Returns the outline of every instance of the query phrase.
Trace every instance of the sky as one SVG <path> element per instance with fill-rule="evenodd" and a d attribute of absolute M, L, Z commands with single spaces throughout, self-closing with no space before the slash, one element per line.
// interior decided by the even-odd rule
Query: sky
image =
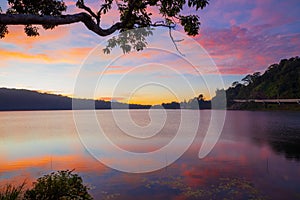
<path fill-rule="evenodd" d="M 86 29 L 84 25 L 79 23 L 60 27 L 50 31 L 40 30 L 40 37 L 26 37 L 22 26 L 9 26 L 10 33 L 4 38 L 0 40 L 0 87 L 15 88 L 21 88 L 84 98 L 91 98 L 143 104 L 158 104 L 162 102 L 180 101 L 187 100 L 201 93 L 208 99 L 213 98 L 215 89 L 228 88 L 232 82 L 241 80 L 245 75 L 258 71 L 262 72 L 270 65 L 284 59 L 300 55 L 300 3 L 296 0 L 255 0 L 251 1 L 243 0 L 211 0 L 209 6 L 196 13 L 200 16 L 201 25 L 200 34 L 192 38 L 182 34 L 182 28 L 178 27 L 173 33 L 174 38 L 182 41 L 177 43 L 181 54 L 175 48 L 168 35 L 168 31 L 164 29 L 155 30 L 154 35 L 148 38 L 148 49 L 142 52 L 133 52 L 125 55 L 118 49 L 114 49 L 110 55 L 103 54 L 102 50 L 110 37 L 100 37 Z M 107 27 L 112 23 L 118 21 L 117 13 L 111 11 L 103 18 L 102 26 Z M 82 12 L 75 7 L 76 0 L 67 0 L 68 13 Z M 86 0 L 86 5 L 96 6 L 95 0 Z M 0 4 L 3 10 L 7 7 L 4 0 Z M 186 8 L 185 13 L 192 12 Z M 154 21 L 158 16 L 154 14 Z"/>

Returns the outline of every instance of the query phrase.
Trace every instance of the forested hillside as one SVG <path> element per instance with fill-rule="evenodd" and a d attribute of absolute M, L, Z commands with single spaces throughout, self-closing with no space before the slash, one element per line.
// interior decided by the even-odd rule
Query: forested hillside
<path fill-rule="evenodd" d="M 267 68 L 267 69 L 262 75 L 260 72 L 256 72 L 245 77 L 239 82 L 234 82 L 231 87 L 226 90 L 227 102 L 228 106 L 234 105 L 233 99 L 296 99 L 300 98 L 300 57 L 293 57 L 289 59 L 283 59 L 277 64 L 273 64 Z M 214 99 L 218 99 L 218 95 L 214 98 Z M 218 91 L 217 90 L 217 94 L 222 92 Z"/>

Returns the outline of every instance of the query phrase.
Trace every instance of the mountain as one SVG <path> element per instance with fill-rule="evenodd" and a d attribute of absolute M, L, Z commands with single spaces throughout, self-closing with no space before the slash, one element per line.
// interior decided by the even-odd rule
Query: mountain
<path fill-rule="evenodd" d="M 233 108 L 239 105 L 232 100 L 237 99 L 300 99 L 300 57 L 293 57 L 289 59 L 283 59 L 277 64 L 273 64 L 267 68 L 267 69 L 262 75 L 259 71 L 248 75 L 241 80 L 241 82 L 235 82 L 225 91 L 227 99 L 227 104 L 229 108 Z M 222 94 L 223 90 L 219 90 L 213 100 L 217 100 L 220 96 L 218 98 L 218 94 Z"/>
<path fill-rule="evenodd" d="M 83 99 L 74 99 L 67 97 L 59 95 L 42 93 L 35 91 L 26 90 L 22 89 L 16 89 L 0 88 L 0 111 L 26 110 L 72 110 L 72 100 L 74 100 L 81 105 L 83 106 L 78 109 L 85 109 L 87 105 L 95 105 L 95 109 L 109 109 L 113 108 L 120 109 L 124 109 L 128 108 L 133 109 L 150 109 L 151 105 L 125 104 L 117 102 L 112 102 L 99 100 L 93 101 L 95 100 Z"/>

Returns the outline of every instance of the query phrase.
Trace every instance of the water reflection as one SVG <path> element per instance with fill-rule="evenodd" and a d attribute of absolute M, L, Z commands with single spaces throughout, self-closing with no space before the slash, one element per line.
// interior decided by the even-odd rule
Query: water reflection
<path fill-rule="evenodd" d="M 228 114 L 223 134 L 224 137 L 236 138 L 243 139 L 250 139 L 253 144 L 260 146 L 267 145 L 271 147 L 273 151 L 279 154 L 283 154 L 287 159 L 293 159 L 299 161 L 300 153 L 300 112 L 264 112 L 236 111 L 232 111 Z"/>
<path fill-rule="evenodd" d="M 203 159 L 198 159 L 198 153 L 202 139 L 207 126 L 207 110 L 201 113 L 200 131 L 196 140 L 191 147 L 181 158 L 171 165 L 161 170 L 145 174 L 131 174 L 123 173 L 110 169 L 91 157 L 82 145 L 77 135 L 72 116 L 72 111 L 53 111 L 51 112 L 0 112 L 0 185 L 10 182 L 16 183 L 23 182 L 25 178 L 29 184 L 39 176 L 54 170 L 75 169 L 92 188 L 92 194 L 98 199 L 133 199 L 139 197 L 145 199 L 198 199 L 234 197 L 238 199 L 259 198 L 284 199 L 295 199 L 300 197 L 300 170 L 299 155 L 300 117 L 299 113 L 280 112 L 276 113 L 270 112 L 248 112 L 240 111 L 228 112 L 224 130 L 219 141 L 211 153 Z M 163 137 L 157 137 L 153 146 L 145 145 L 136 146 L 126 140 L 115 138 L 125 148 L 141 151 L 158 148 L 166 142 L 162 139 L 173 137 L 171 129 L 175 127 L 171 125 L 163 130 Z M 117 131 L 113 124 L 108 123 L 111 113 L 107 111 L 99 111 L 99 119 L 103 118 L 102 123 L 106 123 L 106 129 Z M 141 113 L 133 113 L 142 124 L 149 119 L 143 119 Z M 119 158 L 123 163 L 126 159 Z M 173 116 L 177 113 L 172 111 Z M 168 123 L 172 124 L 172 120 Z"/>
<path fill-rule="evenodd" d="M 294 140 L 286 141 L 270 141 L 270 144 L 273 150 L 277 151 L 276 152 L 284 154 L 287 159 L 300 161 L 300 139 L 292 139 Z"/>

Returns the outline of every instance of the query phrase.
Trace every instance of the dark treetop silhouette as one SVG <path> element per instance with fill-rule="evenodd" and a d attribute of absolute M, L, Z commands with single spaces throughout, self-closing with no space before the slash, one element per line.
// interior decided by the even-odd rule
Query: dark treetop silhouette
<path fill-rule="evenodd" d="M 8 9 L 3 13 L 0 7 L 0 39 L 9 33 L 7 25 L 25 25 L 24 31 L 29 36 L 39 36 L 38 29 L 35 25 L 41 25 L 45 29 L 52 29 L 57 26 L 81 22 L 91 31 L 100 36 L 107 36 L 117 31 L 122 32 L 133 29 L 148 27 L 156 27 L 161 26 L 171 28 L 175 28 L 176 24 L 181 24 L 188 35 L 197 35 L 198 33 L 200 24 L 198 15 L 194 14 L 183 14 L 183 8 L 188 7 L 196 11 L 207 6 L 209 0 L 180 0 L 176 1 L 166 0 L 122 0 L 118 1 L 108 0 L 99 0 L 99 9 L 88 7 L 83 0 L 77 0 L 76 6 L 85 12 L 64 15 L 63 12 L 67 12 L 67 7 L 63 0 L 8 0 Z M 116 46 L 121 47 L 125 53 L 132 49 L 141 50 L 146 46 L 145 38 L 151 33 L 150 28 L 148 31 L 144 31 L 136 35 L 126 35 L 134 40 L 115 40 L 110 42 L 105 50 L 105 53 L 110 53 L 110 50 Z M 109 12 L 117 12 L 119 15 L 119 21 L 113 24 L 107 29 L 101 28 L 101 18 Z M 157 8 L 161 20 L 155 21 L 151 18 L 152 14 L 149 8 Z"/>

